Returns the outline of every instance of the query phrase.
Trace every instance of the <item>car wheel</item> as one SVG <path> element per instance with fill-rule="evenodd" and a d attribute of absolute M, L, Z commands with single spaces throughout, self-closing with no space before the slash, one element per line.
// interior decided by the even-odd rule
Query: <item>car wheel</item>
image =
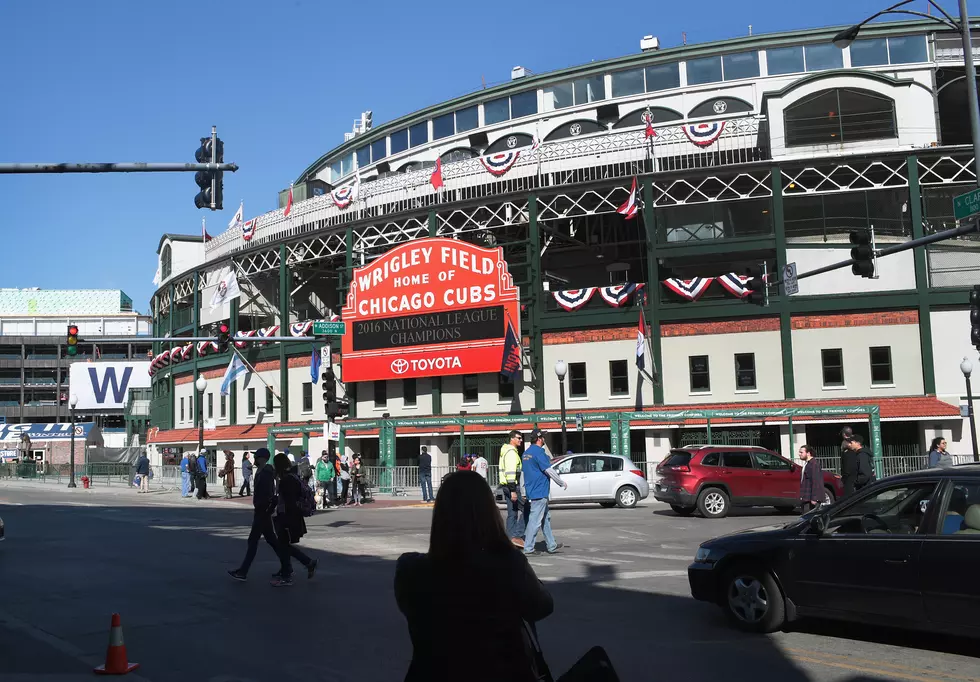
<path fill-rule="evenodd" d="M 743 564 L 728 572 L 725 579 L 722 605 L 733 624 L 738 628 L 747 632 L 766 633 L 775 631 L 783 625 L 785 617 L 785 607 L 783 595 L 773 576 L 768 571 L 749 564 Z"/>
<path fill-rule="evenodd" d="M 724 491 L 718 488 L 705 488 L 699 495 L 697 504 L 698 509 L 705 518 L 722 518 L 728 515 L 730 503 L 728 496 Z"/>
<path fill-rule="evenodd" d="M 684 507 L 677 505 L 670 505 L 672 511 L 681 516 L 687 517 L 692 515 L 698 510 L 694 507 Z"/>
<path fill-rule="evenodd" d="M 639 500 L 638 492 L 634 487 L 626 485 L 620 488 L 617 493 L 616 504 L 621 508 L 634 508 L 637 504 Z"/>
<path fill-rule="evenodd" d="M 827 505 L 833 504 L 836 500 L 836 495 L 831 487 L 827 486 L 825 489 L 825 493 L 823 501 L 824 504 Z"/>
<path fill-rule="evenodd" d="M 792 506 L 787 506 L 776 506 L 775 508 L 778 512 L 786 514 L 787 513 L 791 513 L 795 511 L 796 507 Z"/>
<path fill-rule="evenodd" d="M 605 501 L 599 503 L 601 507 L 606 508 L 613 508 L 617 506 L 617 503 L 613 501 Z"/>

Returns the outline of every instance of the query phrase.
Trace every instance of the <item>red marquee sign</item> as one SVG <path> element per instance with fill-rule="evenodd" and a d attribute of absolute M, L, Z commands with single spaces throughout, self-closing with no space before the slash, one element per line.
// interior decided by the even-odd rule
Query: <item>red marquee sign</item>
<path fill-rule="evenodd" d="M 354 271 L 342 317 L 348 329 L 342 341 L 342 380 L 346 382 L 500 372 L 508 322 L 519 339 L 519 290 L 515 287 L 501 248 L 485 248 L 457 240 L 442 238 L 412 240 L 389 251 L 375 261 Z"/>

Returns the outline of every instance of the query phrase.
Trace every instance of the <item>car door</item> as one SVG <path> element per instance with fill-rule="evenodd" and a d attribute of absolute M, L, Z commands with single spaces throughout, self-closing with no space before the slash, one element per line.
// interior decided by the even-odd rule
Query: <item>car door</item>
<path fill-rule="evenodd" d="M 788 570 L 789 595 L 802 612 L 841 617 L 869 617 L 888 622 L 921 622 L 925 615 L 919 582 L 920 558 L 924 536 L 920 532 L 937 485 L 935 481 L 913 481 L 875 487 L 826 514 L 827 530 L 823 533 L 804 532 L 792 540 L 793 559 Z"/>
<path fill-rule="evenodd" d="M 980 482 L 967 480 L 953 480 L 948 483 L 948 491 L 931 532 L 923 538 L 920 575 L 924 606 L 928 620 L 944 627 L 980 629 L 980 582 L 977 578 L 977 567 L 980 563 L 980 497 Z"/>
<path fill-rule="evenodd" d="M 589 456 L 589 465 L 590 471 L 589 476 L 590 500 L 612 500 L 623 478 L 623 462 L 622 458 L 603 455 Z"/>
<path fill-rule="evenodd" d="M 760 496 L 758 473 L 753 466 L 752 453 L 748 450 L 741 450 L 737 451 L 726 451 L 722 453 L 721 465 L 718 470 L 719 480 L 727 486 L 731 494 L 733 503 L 750 504 L 755 504 Z"/>
<path fill-rule="evenodd" d="M 587 501 L 590 497 L 589 474 L 589 457 L 585 455 L 578 455 L 564 459 L 555 466 L 556 471 L 568 487 L 564 489 L 553 481 L 550 482 L 550 499 L 554 502 L 569 501 Z"/>
<path fill-rule="evenodd" d="M 760 495 L 766 498 L 768 502 L 775 504 L 784 503 L 795 504 L 799 498 L 801 474 L 792 463 L 773 453 L 764 451 L 754 451 L 752 455 L 759 478 L 758 483 Z"/>

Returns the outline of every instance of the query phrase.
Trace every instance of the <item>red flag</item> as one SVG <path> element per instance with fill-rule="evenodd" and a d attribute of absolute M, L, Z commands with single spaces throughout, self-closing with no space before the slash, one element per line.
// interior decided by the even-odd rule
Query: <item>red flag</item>
<path fill-rule="evenodd" d="M 634 176 L 633 180 L 631 190 L 627 201 L 617 208 L 616 212 L 624 216 L 626 220 L 633 219 L 636 215 L 638 210 L 637 193 L 637 180 Z"/>
<path fill-rule="evenodd" d="M 205 220 L 206 219 L 202 218 L 202 238 L 205 243 L 211 240 L 213 238 L 206 232 L 206 225 Z"/>
<path fill-rule="evenodd" d="M 434 189 L 437 190 L 443 187 L 444 183 L 442 173 L 442 162 L 440 157 L 436 161 L 434 170 L 430 176 L 430 182 Z"/>
<path fill-rule="evenodd" d="M 284 211 L 284 217 L 288 217 L 291 211 L 292 206 L 293 202 L 293 197 L 292 184 L 290 187 L 286 205 Z"/>
<path fill-rule="evenodd" d="M 652 119 L 648 118 L 646 122 L 645 135 L 646 138 L 652 138 L 658 136 L 652 125 Z"/>

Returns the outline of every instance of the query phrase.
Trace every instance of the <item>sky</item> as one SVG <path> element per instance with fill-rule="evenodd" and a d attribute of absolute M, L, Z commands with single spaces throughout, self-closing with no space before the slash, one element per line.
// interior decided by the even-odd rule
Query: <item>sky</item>
<path fill-rule="evenodd" d="M 164 2 L 121 0 L 51 0 L 44 2 L 0 0 L 0 163 L 70 162 L 191 162 L 200 140 L 215 124 L 225 148 L 225 161 L 238 163 L 240 171 L 224 175 L 224 211 L 196 210 L 193 200 L 198 188 L 191 173 L 0 175 L 0 244 L 0 287 L 119 288 L 133 298 L 136 309 L 145 312 L 153 290 L 157 246 L 163 233 L 200 234 L 203 216 L 212 236 L 223 231 L 242 200 L 247 220 L 277 207 L 277 193 L 324 153 L 338 145 L 363 110 L 373 110 L 375 125 L 427 106 L 509 79 L 512 66 L 521 65 L 537 73 L 638 52 L 643 34 L 659 36 L 662 47 L 698 43 L 747 35 L 750 23 L 755 34 L 854 23 L 886 6 L 885 0 L 797 3 L 780 0 L 701 0 L 695 8 L 684 3 L 630 3 L 615 5 L 575 0 L 468 2 L 313 2 L 309 0 L 168 0 Z"/>

